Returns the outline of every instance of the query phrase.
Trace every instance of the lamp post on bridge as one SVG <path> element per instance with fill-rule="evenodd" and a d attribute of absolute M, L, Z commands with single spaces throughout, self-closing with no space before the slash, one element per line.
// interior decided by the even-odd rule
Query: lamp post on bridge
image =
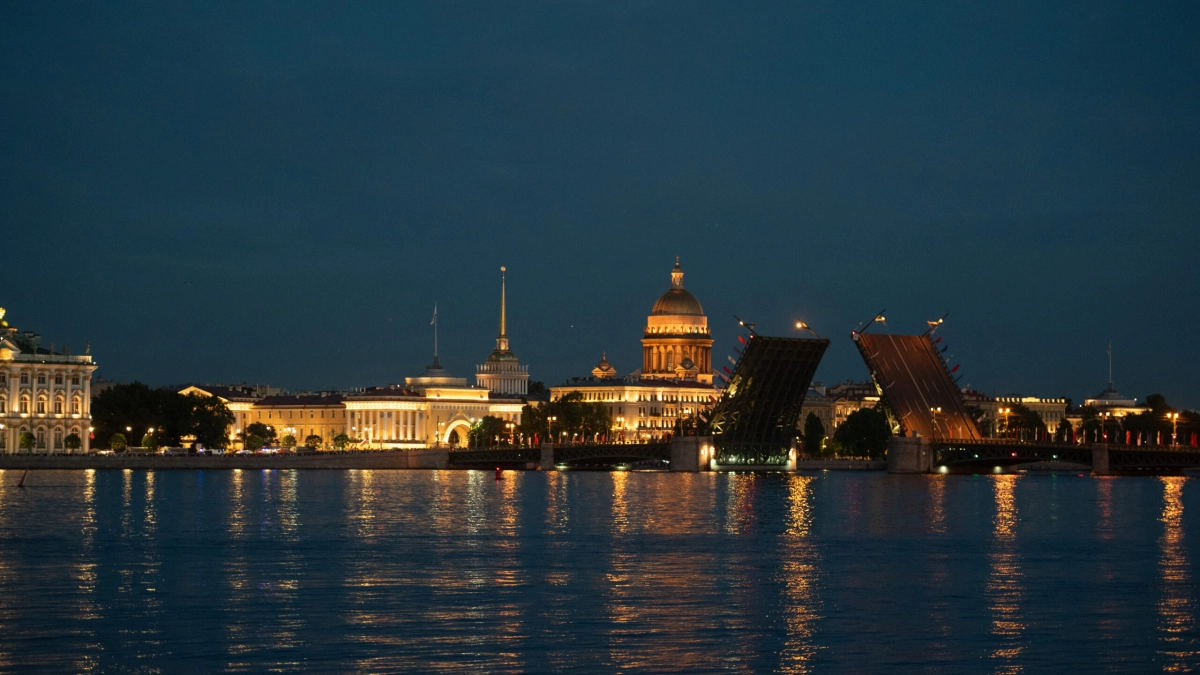
<path fill-rule="evenodd" d="M 1172 422 L 1172 448 L 1177 450 L 1177 423 L 1180 413 L 1174 412 L 1172 413 L 1167 413 L 1166 417 Z"/>

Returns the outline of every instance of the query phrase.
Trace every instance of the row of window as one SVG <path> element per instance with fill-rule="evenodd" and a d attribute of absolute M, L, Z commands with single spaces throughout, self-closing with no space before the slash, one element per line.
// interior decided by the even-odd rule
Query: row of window
<path fill-rule="evenodd" d="M 265 419 L 284 419 L 284 411 L 274 411 L 279 412 L 279 416 L 273 416 L 273 411 L 268 411 Z M 294 410 L 287 410 L 287 418 L 292 419 Z M 263 419 L 263 411 L 256 411 L 258 420 Z M 316 419 L 316 411 L 309 409 L 310 417 Z M 339 417 L 336 410 L 331 410 L 331 418 Z M 325 410 L 320 410 L 319 418 L 325 418 Z M 298 417 L 302 418 L 304 410 L 300 410 Z M 345 418 L 345 412 L 343 409 L 341 417 Z"/>
<path fill-rule="evenodd" d="M 38 373 L 36 377 L 36 381 L 38 385 L 45 385 L 49 382 L 46 373 Z M 54 384 L 60 386 L 64 384 L 65 379 L 63 373 L 56 373 L 53 377 Z M 21 373 L 19 379 L 21 385 L 29 385 L 31 380 L 29 373 Z M 70 379 L 71 385 L 78 386 L 81 384 L 81 377 L 77 374 L 73 374 Z M 0 373 L 0 387 L 8 385 L 8 373 Z"/>
<path fill-rule="evenodd" d="M 24 395 L 19 398 L 17 411 L 21 414 L 30 414 L 30 401 L 29 397 Z M 47 414 L 48 399 L 44 396 L 39 396 L 35 404 L 35 414 Z M 65 402 L 62 397 L 56 397 L 53 403 L 53 408 L 54 414 L 60 415 L 64 414 Z M 72 414 L 79 415 L 82 410 L 82 400 L 78 397 L 74 397 L 71 402 Z M 7 399 L 0 396 L 0 414 L 7 414 Z"/>

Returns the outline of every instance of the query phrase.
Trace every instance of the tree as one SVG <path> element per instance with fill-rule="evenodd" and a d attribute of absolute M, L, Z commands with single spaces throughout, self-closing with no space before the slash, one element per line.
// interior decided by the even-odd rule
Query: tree
<path fill-rule="evenodd" d="M 1054 436 L 1054 441 L 1061 443 L 1069 443 L 1072 439 L 1072 432 L 1073 428 L 1070 422 L 1064 417 L 1059 423 Z"/>
<path fill-rule="evenodd" d="M 194 435 L 199 443 L 208 447 L 225 447 L 227 428 L 236 420 L 225 404 L 216 397 L 180 394 L 175 390 L 163 388 L 153 389 L 139 382 L 115 385 L 93 398 L 93 424 L 98 445 L 104 445 L 112 434 L 127 430 L 153 429 L 159 445 L 179 446 L 183 436 Z"/>
<path fill-rule="evenodd" d="M 32 452 L 32 450 L 35 446 L 36 442 L 36 437 L 30 432 L 26 431 L 21 433 L 19 437 L 19 443 L 18 441 L 19 448 Z"/>
<path fill-rule="evenodd" d="M 606 434 L 611 431 L 612 421 L 610 409 L 602 403 L 591 403 L 584 401 L 582 392 L 574 391 L 563 396 L 559 399 L 536 407 L 529 405 L 524 406 L 518 431 L 528 438 L 532 438 L 535 434 L 543 441 L 551 441 L 551 436 L 568 440 L 574 437 L 590 440 L 600 434 Z M 556 418 L 551 422 L 550 417 Z"/>
<path fill-rule="evenodd" d="M 249 450 L 254 451 L 260 450 L 264 444 L 264 439 L 256 434 L 251 434 L 246 436 L 244 442 L 244 447 Z"/>
<path fill-rule="evenodd" d="M 288 448 L 294 448 L 297 444 L 297 439 L 292 434 L 286 434 L 283 438 L 281 443 L 283 447 Z"/>
<path fill-rule="evenodd" d="M 499 444 L 507 445 L 509 441 L 509 432 L 503 419 L 489 415 L 481 418 L 471 427 L 468 433 L 468 443 L 470 447 L 487 447 Z"/>
<path fill-rule="evenodd" d="M 344 433 L 338 433 L 333 439 L 333 446 L 340 450 L 344 450 L 345 448 L 351 441 L 350 437 Z"/>
<path fill-rule="evenodd" d="M 141 447 L 154 451 L 159 447 L 159 442 L 153 434 L 146 434 L 142 440 Z"/>
<path fill-rule="evenodd" d="M 1046 431 L 1046 425 L 1039 414 L 1023 404 L 1013 403 L 1008 418 L 1008 435 L 1013 437 L 1028 438 L 1035 436 L 1039 433 L 1044 435 Z"/>
<path fill-rule="evenodd" d="M 108 441 L 108 445 L 109 449 L 115 452 L 121 452 L 125 450 L 127 446 L 127 440 L 123 433 L 114 433 L 109 436 Z"/>
<path fill-rule="evenodd" d="M 74 451 L 80 449 L 82 445 L 82 441 L 79 435 L 71 432 L 64 440 L 65 447 L 70 451 Z"/>
<path fill-rule="evenodd" d="M 825 428 L 819 417 L 810 412 L 805 419 L 803 435 L 803 450 L 806 455 L 811 456 L 821 456 L 825 448 Z"/>
<path fill-rule="evenodd" d="M 547 401 L 549 398 L 549 390 L 543 382 L 539 381 L 529 381 L 527 389 L 527 398 L 530 400 Z"/>
<path fill-rule="evenodd" d="M 321 436 L 312 434 L 305 437 L 305 446 L 313 448 L 319 448 L 322 446 L 323 440 Z"/>
<path fill-rule="evenodd" d="M 273 443 L 276 439 L 276 432 L 274 427 L 259 422 L 255 422 L 247 426 L 245 431 L 245 435 L 254 435 L 259 437 L 265 443 Z"/>
<path fill-rule="evenodd" d="M 1085 406 L 1081 408 L 1081 414 L 1080 431 L 1084 438 L 1085 442 L 1099 442 L 1102 438 L 1102 421 L 1096 408 L 1091 406 Z"/>
<path fill-rule="evenodd" d="M 185 397 L 189 405 L 189 422 L 187 431 L 194 435 L 198 444 L 210 448 L 224 448 L 228 442 L 227 432 L 229 428 L 236 420 L 235 416 L 221 400 L 214 396 L 202 396 L 190 394 Z"/>
<path fill-rule="evenodd" d="M 839 451 L 846 455 L 876 459 L 883 458 L 886 452 L 888 439 L 891 435 L 891 429 L 885 414 L 870 408 L 862 408 L 850 414 L 835 432 L 834 439 Z"/>

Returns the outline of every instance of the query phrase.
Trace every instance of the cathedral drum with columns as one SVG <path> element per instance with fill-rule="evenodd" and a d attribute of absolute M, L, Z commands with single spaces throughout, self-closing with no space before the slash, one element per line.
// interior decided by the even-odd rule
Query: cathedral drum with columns
<path fill-rule="evenodd" d="M 685 289 L 683 282 L 684 273 L 677 259 L 671 274 L 671 288 L 656 301 L 649 316 L 642 341 L 643 349 L 643 378 L 689 380 L 712 384 L 711 348 L 713 344 L 706 317 L 698 300 Z"/>

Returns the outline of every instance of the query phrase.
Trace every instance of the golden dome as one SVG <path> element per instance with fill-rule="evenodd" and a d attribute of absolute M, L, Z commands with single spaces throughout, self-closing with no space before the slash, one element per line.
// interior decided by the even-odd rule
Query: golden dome
<path fill-rule="evenodd" d="M 698 300 L 683 287 L 683 272 L 677 256 L 676 264 L 672 271 L 672 287 L 661 296 L 655 303 L 652 309 L 651 315 L 695 315 L 702 316 L 704 312 Z"/>

